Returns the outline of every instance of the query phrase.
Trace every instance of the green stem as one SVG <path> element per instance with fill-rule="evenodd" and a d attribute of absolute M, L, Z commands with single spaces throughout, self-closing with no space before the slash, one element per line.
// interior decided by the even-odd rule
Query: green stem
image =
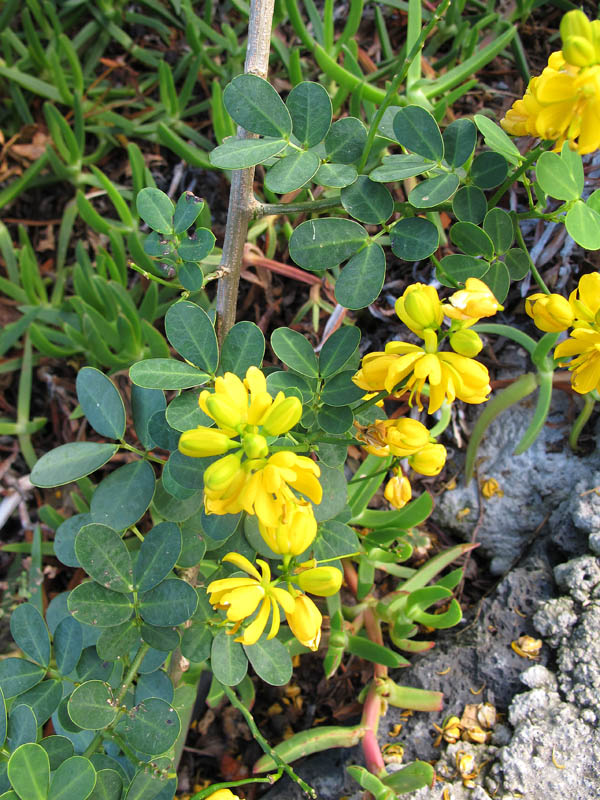
<path fill-rule="evenodd" d="M 486 333 L 505 337 L 514 341 L 522 347 L 532 356 L 538 344 L 533 338 L 511 326 L 495 323 L 477 323 L 472 329 L 479 333 Z"/>
<path fill-rule="evenodd" d="M 513 455 L 519 455 L 526 451 L 536 440 L 544 425 L 550 408 L 553 386 L 553 370 L 545 371 L 538 370 L 537 381 L 539 385 L 539 393 L 535 411 L 532 420 L 525 433 L 514 450 Z"/>
<path fill-rule="evenodd" d="M 251 783 L 266 783 L 273 785 L 281 776 L 282 772 L 278 771 L 276 774 L 261 778 L 247 778 L 243 780 L 234 781 L 212 784 L 205 789 L 193 795 L 190 800 L 204 800 L 219 790 L 228 789 L 232 787 L 242 786 Z"/>
<path fill-rule="evenodd" d="M 496 208 L 500 199 L 515 181 L 528 169 L 541 153 L 548 149 L 542 143 L 529 153 L 524 161 L 511 173 L 507 177 L 488 202 L 488 209 Z"/>
<path fill-rule="evenodd" d="M 166 459 L 162 459 L 151 454 L 143 451 L 123 441 L 120 442 L 120 447 L 136 454 L 147 460 L 164 465 L 166 463 Z"/>
<path fill-rule="evenodd" d="M 420 37 L 422 22 L 422 11 L 421 0 L 408 0 L 408 15 L 406 37 L 406 49 L 411 54 L 416 45 L 418 49 L 416 56 L 407 58 L 408 66 L 406 77 L 406 92 L 408 96 L 412 88 L 421 78 L 421 66 L 420 51 L 422 43 Z"/>
<path fill-rule="evenodd" d="M 317 798 L 316 791 L 300 778 L 288 764 L 280 758 L 276 751 L 270 745 L 260 732 L 250 712 L 242 702 L 238 698 L 234 691 L 228 686 L 221 684 L 221 685 L 231 704 L 242 713 L 255 739 L 266 754 L 271 757 L 279 769 L 287 773 L 290 778 L 311 798 Z"/>
<path fill-rule="evenodd" d="M 333 198 L 324 198 L 316 200 L 306 201 L 295 203 L 256 204 L 254 214 L 254 218 L 278 214 L 297 213 L 332 209 L 341 206 L 340 196 Z"/>
<path fill-rule="evenodd" d="M 532 274 L 537 284 L 544 293 L 549 295 L 551 293 L 542 278 L 536 267 L 536 266 L 531 258 L 529 251 L 524 241 L 522 233 L 518 224 L 515 225 L 516 236 L 518 241 L 528 258 Z"/>
<path fill-rule="evenodd" d="M 178 289 L 183 289 L 184 287 L 177 281 L 168 281 L 154 275 L 131 261 L 128 262 L 129 267 L 140 274 L 147 279 L 168 287 Z"/>
<path fill-rule="evenodd" d="M 27 333 L 24 343 L 23 358 L 19 381 L 17 408 L 17 424 L 22 431 L 28 423 L 30 412 L 32 385 L 32 373 L 33 367 L 31 339 Z M 18 439 L 21 452 L 30 470 L 32 469 L 37 461 L 37 457 L 32 444 L 30 434 L 19 434 Z"/>
<path fill-rule="evenodd" d="M 578 447 L 578 440 L 581 433 L 595 408 L 596 402 L 590 393 L 589 394 L 584 395 L 584 404 L 582 409 L 574 423 L 569 436 L 569 445 L 573 451 L 577 451 Z"/>
<path fill-rule="evenodd" d="M 431 437 L 436 438 L 447 428 L 450 423 L 452 414 L 451 404 L 444 402 L 441 408 L 441 415 L 440 419 L 436 424 L 429 432 Z"/>
<path fill-rule="evenodd" d="M 352 409 L 355 416 L 358 413 L 370 407 L 378 402 L 383 399 L 389 396 L 391 393 L 386 390 L 382 390 L 375 395 L 371 398 L 365 401 Z"/>

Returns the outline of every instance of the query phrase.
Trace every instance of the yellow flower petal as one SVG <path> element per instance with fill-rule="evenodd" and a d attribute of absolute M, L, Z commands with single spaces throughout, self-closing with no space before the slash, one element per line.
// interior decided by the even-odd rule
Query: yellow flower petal
<path fill-rule="evenodd" d="M 230 552 L 221 561 L 232 563 L 255 578 L 260 581 L 262 577 L 258 571 L 246 557 L 238 553 Z"/>

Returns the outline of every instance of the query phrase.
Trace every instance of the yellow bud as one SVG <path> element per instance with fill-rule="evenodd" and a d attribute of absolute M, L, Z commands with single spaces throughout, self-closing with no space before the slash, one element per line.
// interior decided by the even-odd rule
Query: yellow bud
<path fill-rule="evenodd" d="M 410 500 L 412 496 L 412 489 L 409 481 L 404 475 L 396 475 L 387 482 L 384 492 L 384 496 L 390 504 L 399 509 L 405 506 Z"/>
<path fill-rule="evenodd" d="M 314 651 L 318 650 L 321 634 L 322 615 L 319 610 L 312 600 L 303 594 L 295 597 L 295 604 L 293 612 L 286 612 L 286 618 L 292 632 L 300 643 Z"/>
<path fill-rule="evenodd" d="M 482 340 L 476 332 L 469 328 L 464 328 L 451 334 L 449 338 L 450 344 L 453 350 L 459 354 L 471 358 L 476 356 L 481 350 L 483 346 Z"/>
<path fill-rule="evenodd" d="M 266 457 L 268 453 L 268 446 L 266 440 L 262 435 L 256 434 L 245 434 L 242 439 L 242 445 L 245 453 L 249 459 L 261 459 Z"/>
<path fill-rule="evenodd" d="M 408 286 L 402 297 L 397 299 L 395 309 L 398 316 L 412 331 L 420 335 L 424 329 L 438 329 L 443 319 L 443 315 L 438 295 L 434 287 L 418 283 Z"/>
<path fill-rule="evenodd" d="M 596 51 L 593 42 L 581 36 L 568 36 L 564 43 L 562 50 L 563 55 L 567 63 L 576 66 L 583 67 L 593 65 L 596 60 Z"/>
<path fill-rule="evenodd" d="M 317 532 L 317 525 L 312 506 L 307 502 L 298 500 L 298 503 L 293 506 L 292 510 L 288 512 L 288 507 L 284 506 L 284 515 L 277 526 L 272 527 L 264 525 L 259 518 L 259 530 L 263 538 L 272 551 L 281 555 L 301 555 L 312 544 Z"/>
<path fill-rule="evenodd" d="M 224 457 L 209 466 L 204 473 L 204 484 L 208 489 L 224 491 L 230 484 L 239 472 L 241 467 L 241 456 L 238 452 Z"/>
<path fill-rule="evenodd" d="M 280 403 L 275 402 L 273 406 L 266 416 L 262 423 L 262 430 L 268 435 L 279 435 L 288 431 L 297 424 L 302 415 L 302 405 L 300 400 L 296 397 L 289 397 L 284 399 Z"/>
<path fill-rule="evenodd" d="M 295 577 L 295 581 L 302 590 L 320 596 L 326 597 L 336 594 L 340 589 L 342 582 L 342 572 L 333 566 L 324 566 L 304 571 Z"/>
<path fill-rule="evenodd" d="M 402 417 L 385 423 L 383 428 L 385 441 L 389 446 L 391 454 L 401 457 L 409 456 L 419 450 L 429 442 L 429 432 L 425 425 L 418 421 L 407 417 Z"/>
<path fill-rule="evenodd" d="M 418 473 L 429 476 L 435 476 L 441 471 L 445 463 L 447 454 L 446 449 L 443 445 L 431 443 L 427 445 L 408 459 L 411 467 Z"/>
<path fill-rule="evenodd" d="M 228 450 L 238 446 L 238 442 L 232 442 L 229 436 L 218 429 L 199 426 L 198 428 L 183 432 L 180 438 L 178 448 L 184 455 L 194 457 L 204 457 L 221 455 L 227 452 Z"/>
<path fill-rule="evenodd" d="M 594 45 L 595 53 L 595 60 L 596 62 L 600 61 L 600 20 L 594 20 L 591 22 L 592 34 L 592 41 Z"/>
<path fill-rule="evenodd" d="M 560 25 L 560 35 L 564 43 L 569 37 L 578 36 L 588 40 L 592 40 L 592 27 L 589 20 L 583 11 L 578 9 L 570 11 L 563 16 Z"/>
<path fill-rule="evenodd" d="M 205 800 L 239 800 L 238 796 L 233 794 L 229 788 L 218 790 L 210 795 Z"/>
<path fill-rule="evenodd" d="M 220 427 L 235 429 L 242 423 L 242 417 L 239 408 L 225 396 L 222 394 L 212 394 L 206 397 L 205 403 L 207 411 Z"/>
<path fill-rule="evenodd" d="M 503 310 L 503 306 L 499 303 L 490 288 L 482 281 L 476 278 L 467 278 L 464 290 L 460 290 L 454 293 L 449 299 L 452 308 L 446 307 L 447 315 L 457 319 L 480 318 L 494 315 L 499 310 Z M 453 310 L 459 314 L 452 313 Z"/>
<path fill-rule="evenodd" d="M 526 313 L 533 319 L 536 327 L 545 332 L 558 332 L 566 330 L 574 321 L 574 314 L 572 306 L 566 298 L 557 294 L 537 293 L 525 299 L 525 305 Z"/>

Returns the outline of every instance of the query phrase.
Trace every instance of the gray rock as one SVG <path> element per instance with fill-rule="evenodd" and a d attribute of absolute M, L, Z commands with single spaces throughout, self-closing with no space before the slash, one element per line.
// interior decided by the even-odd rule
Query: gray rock
<path fill-rule="evenodd" d="M 554 673 L 541 664 L 535 664 L 527 669 L 521 674 L 520 678 L 523 683 L 531 689 L 538 688 L 542 688 L 556 692 L 558 685 L 557 677 Z"/>
<path fill-rule="evenodd" d="M 596 716 L 600 717 L 600 604 L 593 602 L 583 609 L 580 620 L 567 641 L 560 647 L 558 655 L 559 677 L 559 684 L 566 700 L 575 704 L 581 709 L 589 709 L 585 719 L 596 722 Z M 594 721 L 590 718 L 594 715 Z"/>
<path fill-rule="evenodd" d="M 555 578 L 559 587 L 570 594 L 576 601 L 583 603 L 588 600 L 593 590 L 600 582 L 600 560 L 590 555 L 585 555 L 557 566 L 554 571 Z"/>
<path fill-rule="evenodd" d="M 577 621 L 574 601 L 569 597 L 559 597 L 541 603 L 533 618 L 534 627 L 548 642 L 553 647 L 557 647 L 563 639 L 569 635 L 571 630 Z"/>

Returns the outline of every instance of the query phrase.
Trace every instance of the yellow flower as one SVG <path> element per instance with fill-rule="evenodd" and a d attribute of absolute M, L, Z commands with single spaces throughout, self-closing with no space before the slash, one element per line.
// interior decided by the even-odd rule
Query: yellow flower
<path fill-rule="evenodd" d="M 404 342 L 393 341 L 387 344 L 384 352 L 369 353 L 363 358 L 361 368 L 352 379 L 357 385 L 368 391 L 378 391 L 385 390 L 398 396 L 410 391 L 409 404 L 416 398 L 417 407 L 422 410 L 421 393 L 425 384 L 429 383 L 429 414 L 433 413 L 440 408 L 445 399 L 449 403 L 457 399 L 474 404 L 485 402 L 491 390 L 487 368 L 479 362 L 456 353 L 437 351 L 437 337 L 433 334 L 434 341 L 425 339 L 425 348 Z"/>
<path fill-rule="evenodd" d="M 424 475 L 431 476 L 437 475 L 441 471 L 445 464 L 447 453 L 446 448 L 440 444 L 430 443 L 413 455 L 409 456 L 408 460 L 411 467 L 417 472 Z"/>
<path fill-rule="evenodd" d="M 257 559 L 261 572 L 256 569 L 248 559 L 238 553 L 228 553 L 222 561 L 232 563 L 248 574 L 249 577 L 234 577 L 213 581 L 207 587 L 210 603 L 216 608 L 225 609 L 228 621 L 239 623 L 252 616 L 258 607 L 258 612 L 253 620 L 236 640 L 246 645 L 251 645 L 257 642 L 264 631 L 271 613 L 273 618 L 267 639 L 272 639 L 277 633 L 280 626 L 280 617 L 279 604 L 286 613 L 293 613 L 295 609 L 294 599 L 290 593 L 275 586 L 271 579 L 270 567 L 264 560 Z M 239 627 L 238 623 L 230 633 L 236 633 Z"/>
<path fill-rule="evenodd" d="M 282 518 L 277 526 L 273 527 L 265 526 L 259 519 L 259 530 L 263 539 L 271 550 L 275 553 L 283 555 L 291 555 L 296 556 L 302 554 L 312 544 L 317 532 L 317 526 L 312 507 L 309 503 L 299 499 L 288 506 L 284 506 Z"/>
<path fill-rule="evenodd" d="M 502 497 L 504 496 L 504 493 L 500 486 L 498 482 L 495 478 L 490 478 L 481 483 L 481 492 L 485 498 L 489 499 L 495 496 Z"/>
<path fill-rule="evenodd" d="M 294 635 L 304 646 L 316 651 L 319 645 L 321 634 L 322 615 L 317 607 L 311 599 L 305 595 L 301 594 L 295 598 L 293 611 L 289 612 L 285 610 L 287 622 Z"/>
<path fill-rule="evenodd" d="M 593 152 L 600 147 L 600 65 L 584 66 L 574 66 L 566 61 L 562 51 L 551 53 L 547 66 L 540 76 L 531 79 L 524 97 L 516 101 L 500 123 L 507 133 L 517 136 L 528 135 L 556 141 L 554 149 L 560 151 L 565 141 L 581 154 Z"/>
<path fill-rule="evenodd" d="M 405 457 L 417 451 L 429 442 L 429 431 L 421 422 L 407 417 L 376 421 L 365 430 L 364 441 L 377 443 L 366 447 L 367 451 L 382 457 L 390 454 L 400 457 Z"/>
<path fill-rule="evenodd" d="M 546 332 L 559 332 L 565 330 L 573 324 L 574 316 L 572 304 L 559 294 L 537 293 L 525 299 L 525 305 L 526 313 L 533 319 L 537 328 Z M 577 293 L 574 291 L 572 297 Z"/>
<path fill-rule="evenodd" d="M 577 287 L 571 294 L 569 298 L 569 303 L 573 314 L 577 322 L 583 323 L 583 327 L 590 326 L 594 326 L 600 324 L 599 314 L 600 308 L 600 272 L 586 274 L 582 276 Z"/>
<path fill-rule="evenodd" d="M 402 297 L 397 299 L 395 305 L 396 314 L 408 328 L 419 336 L 425 328 L 436 329 L 440 327 L 443 321 L 443 310 L 436 289 L 432 286 L 420 283 L 408 286 Z"/>
<path fill-rule="evenodd" d="M 558 345 L 555 350 L 555 359 L 572 358 L 566 365 L 572 373 L 571 382 L 574 390 L 582 395 L 600 387 L 600 333 L 586 327 L 578 327 L 571 331 L 569 338 Z"/>
<path fill-rule="evenodd" d="M 412 494 L 412 489 L 409 480 L 403 475 L 394 475 L 387 483 L 384 492 L 385 499 L 393 506 L 398 509 L 402 508 L 411 500 Z"/>
<path fill-rule="evenodd" d="M 443 304 L 443 310 L 448 317 L 458 320 L 468 320 L 491 316 L 504 308 L 497 300 L 493 293 L 484 282 L 476 278 L 466 278 L 465 289 L 455 292 L 449 299 L 449 304 Z"/>
<path fill-rule="evenodd" d="M 239 800 L 238 796 L 233 794 L 230 789 L 220 789 L 208 796 L 207 800 Z"/>
<path fill-rule="evenodd" d="M 327 597 L 336 594 L 340 589 L 342 582 L 342 573 L 339 569 L 329 566 L 323 566 L 301 571 L 294 579 L 302 591 L 307 591 L 318 596 Z"/>

